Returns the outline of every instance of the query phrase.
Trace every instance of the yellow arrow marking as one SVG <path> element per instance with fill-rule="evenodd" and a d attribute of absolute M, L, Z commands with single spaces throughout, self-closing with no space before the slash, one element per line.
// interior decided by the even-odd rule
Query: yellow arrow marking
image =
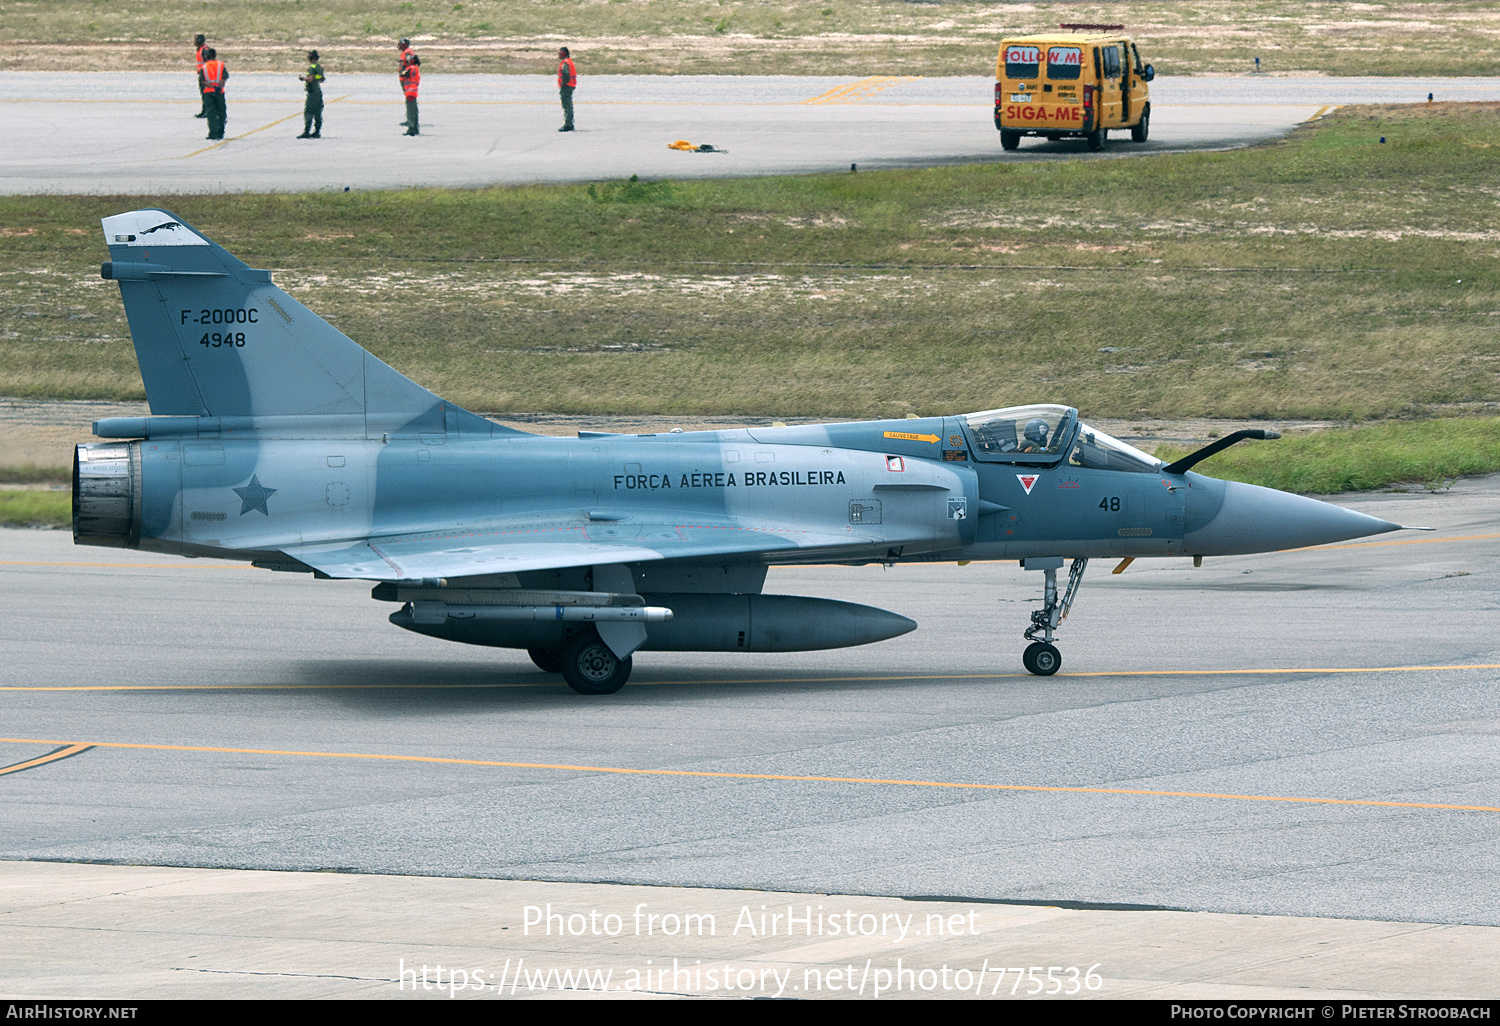
<path fill-rule="evenodd" d="M 801 101 L 805 104 L 853 103 L 894 86 L 913 81 L 922 76 L 875 76 L 835 87 L 820 95 Z"/>
<path fill-rule="evenodd" d="M 885 431 L 883 437 L 893 439 L 923 441 L 935 444 L 940 441 L 940 436 L 923 434 L 889 431 Z"/>

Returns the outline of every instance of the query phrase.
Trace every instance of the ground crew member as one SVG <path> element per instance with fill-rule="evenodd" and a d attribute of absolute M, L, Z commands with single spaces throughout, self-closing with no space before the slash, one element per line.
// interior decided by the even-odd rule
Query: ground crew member
<path fill-rule="evenodd" d="M 307 56 L 310 65 L 305 74 L 299 76 L 299 80 L 305 83 L 306 95 L 304 107 L 304 132 L 296 138 L 320 138 L 323 108 L 322 83 L 325 79 L 324 71 L 319 62 L 319 53 L 315 50 L 309 50 Z"/>
<path fill-rule="evenodd" d="M 200 112 L 194 117 L 201 118 L 207 118 L 207 102 L 202 99 L 203 89 L 203 70 L 205 62 L 204 51 L 206 47 L 206 37 L 202 33 L 194 36 L 196 70 L 198 77 L 198 91 L 200 95 Z"/>
<path fill-rule="evenodd" d="M 558 52 L 559 61 L 558 72 L 558 83 L 565 122 L 559 132 L 571 132 L 575 130 L 572 97 L 577 84 L 576 68 L 567 47 L 561 47 Z"/>
<path fill-rule="evenodd" d="M 417 102 L 420 79 L 419 56 L 412 50 L 408 39 L 403 38 L 398 41 L 399 61 L 399 79 L 405 95 L 406 119 L 402 124 L 407 130 L 404 135 L 413 136 L 419 135 L 419 119 Z"/>
<path fill-rule="evenodd" d="M 207 138 L 211 140 L 223 139 L 227 117 L 227 111 L 224 90 L 228 75 L 227 69 L 223 62 L 217 59 L 216 49 L 209 47 L 204 50 L 205 62 L 203 72 L 203 97 L 208 120 L 209 133 Z"/>

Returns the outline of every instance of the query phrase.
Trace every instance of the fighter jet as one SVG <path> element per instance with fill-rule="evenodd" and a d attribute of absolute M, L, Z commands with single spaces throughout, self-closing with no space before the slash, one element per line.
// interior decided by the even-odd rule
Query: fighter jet
<path fill-rule="evenodd" d="M 102 219 L 109 254 L 100 273 L 119 285 L 152 415 L 95 421 L 96 441 L 76 446 L 72 527 L 75 543 L 244 560 L 265 570 L 374 581 L 373 598 L 398 605 L 389 622 L 435 638 L 528 651 L 536 665 L 585 695 L 614 693 L 628 680 L 635 651 L 788 652 L 861 645 L 903 635 L 918 625 L 897 613 L 847 602 L 763 593 L 768 566 L 1014 560 L 1044 576 L 1043 603 L 1024 627 L 1024 668 L 1048 676 L 1062 665 L 1055 637 L 1092 559 L 1201 558 L 1303 547 L 1398 530 L 1399 525 L 1294 494 L 1202 476 L 1189 468 L 1243 438 L 1275 438 L 1274 431 L 1239 431 L 1169 465 L 1082 422 L 1073 407 L 1045 404 L 924 418 L 712 431 L 546 437 L 520 432 L 455 406 L 400 374 L 168 210 L 143 209 Z M 1056 577 L 1069 560 L 1063 591 Z"/>

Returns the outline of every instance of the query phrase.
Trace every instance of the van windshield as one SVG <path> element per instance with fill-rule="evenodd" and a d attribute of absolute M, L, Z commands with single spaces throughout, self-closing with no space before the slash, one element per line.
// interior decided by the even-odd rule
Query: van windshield
<path fill-rule="evenodd" d="M 1048 78 L 1054 80 L 1075 80 L 1080 77 L 1082 65 L 1082 51 L 1080 47 L 1071 47 L 1055 46 L 1048 49 Z"/>
<path fill-rule="evenodd" d="M 1004 51 L 1005 73 L 1008 78 L 1023 79 L 1034 79 L 1039 77 L 1041 52 L 1039 47 L 1030 45 L 1007 44 Z"/>

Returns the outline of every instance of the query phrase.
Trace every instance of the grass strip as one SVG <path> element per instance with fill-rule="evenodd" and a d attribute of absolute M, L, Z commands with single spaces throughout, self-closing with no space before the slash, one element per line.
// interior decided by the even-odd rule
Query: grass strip
<path fill-rule="evenodd" d="M 272 267 L 285 288 L 399 370 L 463 406 L 498 412 L 843 417 L 946 413 L 1038 401 L 1065 401 L 1092 417 L 1360 420 L 1493 411 L 1500 394 L 1500 234 L 1495 183 L 1500 180 L 1500 104 L 1441 105 L 1345 108 L 1275 144 L 1232 152 L 771 178 L 357 193 L 154 197 L 0 197 L 0 394 L 45 398 L 139 399 L 143 396 L 116 285 L 99 280 L 98 217 L 145 204 L 169 207 L 255 266 Z"/>
<path fill-rule="evenodd" d="M 1300 493 L 1327 494 L 1409 484 L 1436 490 L 1447 488 L 1460 477 L 1500 471 L 1500 418 L 1473 418 L 1396 422 L 1294 435 L 1270 442 L 1242 442 L 1200 463 L 1195 470 L 1206 475 Z M 1161 446 L 1154 455 L 1169 461 L 1187 454 L 1186 450 Z"/>
<path fill-rule="evenodd" d="M 0 484 L 48 484 L 71 485 L 71 469 L 64 466 L 40 466 L 28 464 L 0 465 Z"/>
<path fill-rule="evenodd" d="M 1163 74 L 1250 73 L 1259 57 L 1262 72 L 1398 76 L 1494 75 L 1500 66 L 1493 42 L 1500 25 L 1500 5 L 1491 0 L 1425 0 L 1376 4 L 1287 0 L 1249 5 L 1239 0 L 1130 0 L 1118 3 L 996 3 L 991 0 L 826 0 L 822 5 L 776 0 L 626 0 L 518 3 L 513 0 L 411 0 L 398 4 L 372 4 L 359 0 L 294 0 L 151 1 L 20 0 L 0 6 L 0 38 L 7 40 L 7 67 L 28 70 L 180 70 L 190 54 L 191 32 L 205 32 L 234 71 L 279 70 L 294 74 L 307 46 L 317 46 L 330 73 L 394 70 L 394 39 L 411 36 L 431 73 L 492 72 L 545 74 L 553 70 L 557 46 L 570 44 L 584 76 L 607 74 L 981 75 L 991 73 L 1000 41 L 1006 36 L 1054 30 L 1060 22 L 1124 23 L 1143 54 Z"/>
<path fill-rule="evenodd" d="M 0 527 L 67 527 L 71 522 L 71 491 L 32 489 L 0 489 Z"/>

